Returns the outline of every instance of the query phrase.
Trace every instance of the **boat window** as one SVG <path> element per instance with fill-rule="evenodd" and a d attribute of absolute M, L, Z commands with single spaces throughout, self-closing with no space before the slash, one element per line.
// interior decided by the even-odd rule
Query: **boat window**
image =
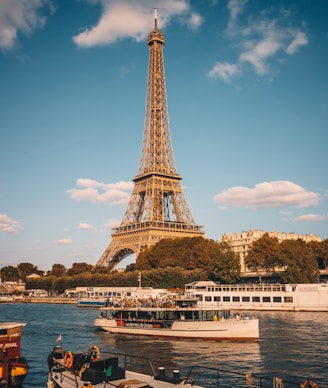
<path fill-rule="evenodd" d="M 260 297 L 258 296 L 253 296 L 252 298 L 252 302 L 260 302 Z"/>
<path fill-rule="evenodd" d="M 269 286 L 264 286 L 263 289 L 265 291 L 271 291 L 271 287 Z"/>
<path fill-rule="evenodd" d="M 219 296 L 214 296 L 214 301 L 216 302 L 220 302 L 221 301 L 221 297 Z"/>
<path fill-rule="evenodd" d="M 266 303 L 270 303 L 271 302 L 271 298 L 268 296 L 264 296 L 262 299 L 262 301 Z"/>
<path fill-rule="evenodd" d="M 293 297 L 291 296 L 287 296 L 285 297 L 284 298 L 284 302 L 287 303 L 293 303 Z"/>
<path fill-rule="evenodd" d="M 228 296 L 223 296 L 223 301 L 226 302 L 230 302 L 230 297 Z"/>
<path fill-rule="evenodd" d="M 205 296 L 205 301 L 209 302 L 213 299 L 212 298 L 211 296 Z"/>
<path fill-rule="evenodd" d="M 281 297 L 277 296 L 275 297 L 273 297 L 273 302 L 277 303 L 281 303 L 282 299 L 281 301 Z"/>
<path fill-rule="evenodd" d="M 243 296 L 242 298 L 242 302 L 250 302 L 250 297 L 248 296 Z"/>
<path fill-rule="evenodd" d="M 233 296 L 233 300 L 232 298 L 233 302 L 240 302 L 240 297 L 238 296 Z"/>

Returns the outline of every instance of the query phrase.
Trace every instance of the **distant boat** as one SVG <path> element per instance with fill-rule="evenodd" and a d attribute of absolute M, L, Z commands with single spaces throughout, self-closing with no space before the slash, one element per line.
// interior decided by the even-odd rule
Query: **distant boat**
<path fill-rule="evenodd" d="M 11 322 L 0 322 L 0 387 L 21 387 L 29 369 L 29 366 L 25 358 L 21 354 L 21 343 L 22 329 L 27 323 Z"/>
<path fill-rule="evenodd" d="M 77 297 L 77 305 L 81 307 L 101 307 L 108 306 L 114 304 L 119 303 L 123 300 L 133 298 L 143 298 L 148 297 L 155 298 L 158 296 L 165 295 L 169 293 L 169 291 L 165 289 L 156 289 L 149 287 L 96 287 L 89 286 L 87 287 L 78 287 L 74 289 L 69 290 L 70 293 Z"/>
<path fill-rule="evenodd" d="M 255 318 L 243 317 L 239 313 L 233 314 L 228 310 L 198 307 L 196 300 L 188 299 L 171 300 L 172 306 L 162 305 L 155 307 L 144 307 L 137 304 L 135 306 L 115 307 L 105 307 L 100 309 L 101 312 L 100 317 L 95 320 L 95 326 L 100 329 L 111 333 L 141 335 L 167 337 L 190 338 L 224 341 L 257 341 L 260 339 L 259 330 L 259 320 Z"/>
<path fill-rule="evenodd" d="M 218 284 L 212 281 L 197 281 L 185 285 L 185 297 L 196 299 L 199 307 L 210 308 L 230 308 L 236 310 L 246 310 L 301 311 L 317 311 L 328 312 L 328 283 L 298 284 L 236 284 L 230 285 L 222 284 Z"/>

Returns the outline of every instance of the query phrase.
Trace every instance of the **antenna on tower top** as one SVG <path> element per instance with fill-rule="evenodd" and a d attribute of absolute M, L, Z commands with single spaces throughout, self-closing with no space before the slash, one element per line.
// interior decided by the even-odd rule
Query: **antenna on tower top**
<path fill-rule="evenodd" d="M 157 28 L 157 8 L 154 8 L 154 14 L 155 28 Z"/>

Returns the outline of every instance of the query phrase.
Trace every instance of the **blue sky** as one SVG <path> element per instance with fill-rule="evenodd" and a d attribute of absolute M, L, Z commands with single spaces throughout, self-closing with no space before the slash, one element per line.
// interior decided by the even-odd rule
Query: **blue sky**
<path fill-rule="evenodd" d="M 328 155 L 327 151 L 328 115 L 328 2 L 321 0 L 262 1 L 258 0 L 190 0 L 0 0 L 0 267 L 28 261 L 43 270 L 49 270 L 55 262 L 70 267 L 75 262 L 96 263 L 110 241 L 111 227 L 118 225 L 125 211 L 139 163 L 145 110 L 148 61 L 147 35 L 153 29 L 154 7 L 158 9 L 158 25 L 166 40 L 164 51 L 170 128 L 177 171 L 183 178 L 182 183 L 187 201 L 197 223 L 204 226 L 207 238 L 220 240 L 223 233 L 235 233 L 251 229 L 319 235 L 323 239 L 328 238 Z"/>

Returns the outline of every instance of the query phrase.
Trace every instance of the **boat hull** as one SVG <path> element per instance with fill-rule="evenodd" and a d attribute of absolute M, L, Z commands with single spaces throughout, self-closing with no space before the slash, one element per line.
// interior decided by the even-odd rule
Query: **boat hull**
<path fill-rule="evenodd" d="M 167 337 L 190 338 L 223 341 L 259 341 L 259 323 L 258 319 L 251 319 L 216 321 L 175 321 L 170 328 L 161 327 L 157 322 L 148 322 L 118 321 L 114 319 L 99 318 L 95 320 L 95 326 L 110 333 L 138 335 Z"/>
<path fill-rule="evenodd" d="M 104 299 L 92 299 L 87 298 L 83 299 L 78 299 L 77 304 L 77 306 L 82 307 L 102 307 L 106 306 L 106 300 Z"/>

